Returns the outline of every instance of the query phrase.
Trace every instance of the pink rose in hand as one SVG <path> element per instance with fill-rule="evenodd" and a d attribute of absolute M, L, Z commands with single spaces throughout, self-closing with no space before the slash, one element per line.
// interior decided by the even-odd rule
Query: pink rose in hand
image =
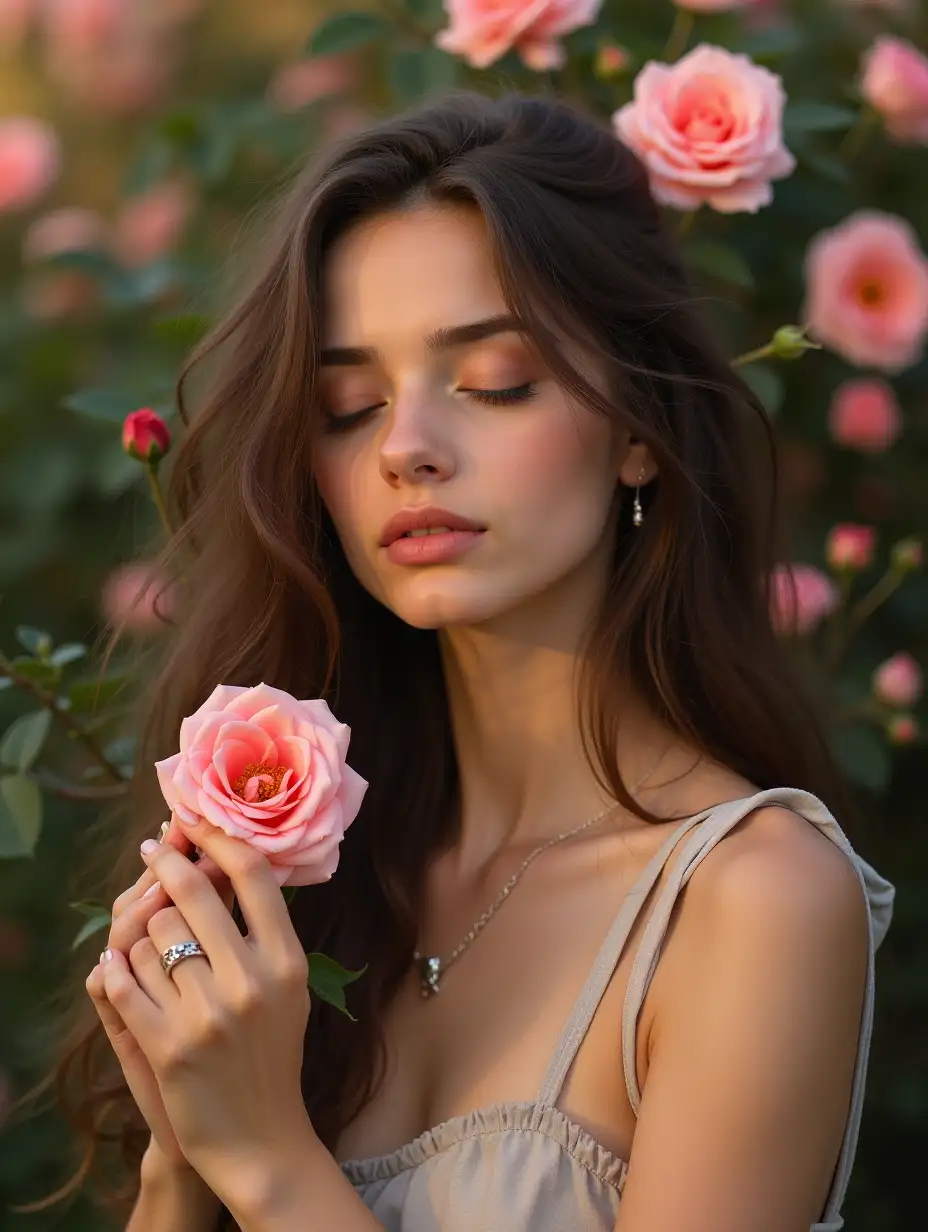
<path fill-rule="evenodd" d="M 920 357 L 928 330 L 928 261 L 910 224 L 902 218 L 877 211 L 859 210 L 836 227 L 821 232 L 813 238 L 805 256 L 806 296 L 804 319 L 814 337 L 853 364 L 894 372 L 912 365 Z"/>
<path fill-rule="evenodd" d="M 351 730 L 335 718 L 323 700 L 297 700 L 285 692 L 262 683 L 250 688 L 220 684 L 195 713 L 181 722 L 179 753 L 155 765 L 164 800 L 181 821 L 195 822 L 202 818 L 267 855 L 281 886 L 316 884 L 329 880 L 337 868 L 341 839 L 360 808 L 368 783 L 345 763 Z"/>
<path fill-rule="evenodd" d="M 703 43 L 673 65 L 649 62 L 635 80 L 633 100 L 614 114 L 613 123 L 618 137 L 641 157 L 647 168 L 655 198 L 662 203 L 688 212 L 706 204 L 723 213 L 754 212 L 772 201 L 771 181 L 790 175 L 796 161 L 783 144 L 782 116 L 785 94 L 779 77 L 742 55 Z"/>
<path fill-rule="evenodd" d="M 888 35 L 879 37 L 864 56 L 860 89 L 865 100 L 883 117 L 888 135 L 899 144 L 928 144 L 928 58 L 908 41 Z"/>
<path fill-rule="evenodd" d="M 487 68 L 514 47 L 527 67 L 539 71 L 562 67 L 566 57 L 558 38 L 576 29 L 594 24 L 603 0 L 445 0 L 445 9 L 449 18 L 449 26 L 435 37 L 436 45 L 447 52 L 460 56 L 477 69 Z"/>

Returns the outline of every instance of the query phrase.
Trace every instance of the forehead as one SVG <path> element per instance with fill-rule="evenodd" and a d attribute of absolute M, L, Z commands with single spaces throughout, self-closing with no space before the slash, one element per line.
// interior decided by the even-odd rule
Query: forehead
<path fill-rule="evenodd" d="M 423 338 L 437 326 L 453 326 L 506 310 L 505 301 L 494 271 L 490 241 L 480 212 L 465 206 L 425 204 L 367 219 L 341 236 L 329 250 L 322 272 L 324 332 L 323 346 L 386 345 L 391 338 L 399 341 L 416 336 Z"/>

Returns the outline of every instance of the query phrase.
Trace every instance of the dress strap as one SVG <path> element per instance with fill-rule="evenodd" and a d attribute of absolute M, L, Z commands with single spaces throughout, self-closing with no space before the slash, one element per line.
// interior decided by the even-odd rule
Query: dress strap
<path fill-rule="evenodd" d="M 705 817 L 705 812 L 684 821 L 664 842 L 627 893 L 620 910 L 603 943 L 587 979 L 576 1001 L 556 1046 L 538 1097 L 538 1103 L 552 1106 L 556 1104 L 565 1078 L 608 985 L 642 907 L 672 852 L 682 837 Z"/>
<path fill-rule="evenodd" d="M 867 978 L 850 1108 L 843 1143 L 821 1223 L 814 1225 L 812 1232 L 838 1232 L 843 1223 L 840 1212 L 852 1167 L 859 1133 L 874 1012 L 874 954 L 890 923 L 894 893 L 893 887 L 856 854 L 832 815 L 818 798 L 800 789 L 780 788 L 763 791 L 745 799 L 726 803 L 712 810 L 686 844 L 659 895 L 645 927 L 629 977 L 623 1012 L 622 1037 L 623 1063 L 629 1100 L 637 1116 L 642 1101 L 636 1071 L 636 1030 L 644 999 L 654 973 L 676 899 L 702 860 L 738 823 L 756 809 L 772 805 L 788 808 L 807 819 L 845 853 L 857 873 L 867 904 L 870 927 Z"/>

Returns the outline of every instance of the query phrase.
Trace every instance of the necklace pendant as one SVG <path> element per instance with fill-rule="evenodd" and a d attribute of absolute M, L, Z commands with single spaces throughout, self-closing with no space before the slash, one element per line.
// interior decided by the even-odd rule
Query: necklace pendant
<path fill-rule="evenodd" d="M 437 957 L 423 957 L 418 960 L 422 997 L 430 997 L 436 995 L 439 991 L 439 982 L 441 974 L 441 959 Z"/>

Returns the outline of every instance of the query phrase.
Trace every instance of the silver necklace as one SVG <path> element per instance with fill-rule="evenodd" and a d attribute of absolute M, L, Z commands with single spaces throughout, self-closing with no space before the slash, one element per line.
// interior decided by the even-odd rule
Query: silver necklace
<path fill-rule="evenodd" d="M 464 953 L 501 906 L 533 860 L 549 848 L 587 829 L 617 809 L 620 805 L 614 804 L 576 826 L 542 843 L 532 851 L 510 877 L 494 900 L 446 959 L 436 956 L 425 956 L 417 950 L 412 954 L 419 971 L 421 995 L 426 999 L 440 992 L 440 979 L 451 965 Z M 667 752 L 666 747 L 646 774 L 630 788 L 630 795 L 639 790 L 655 771 Z"/>

